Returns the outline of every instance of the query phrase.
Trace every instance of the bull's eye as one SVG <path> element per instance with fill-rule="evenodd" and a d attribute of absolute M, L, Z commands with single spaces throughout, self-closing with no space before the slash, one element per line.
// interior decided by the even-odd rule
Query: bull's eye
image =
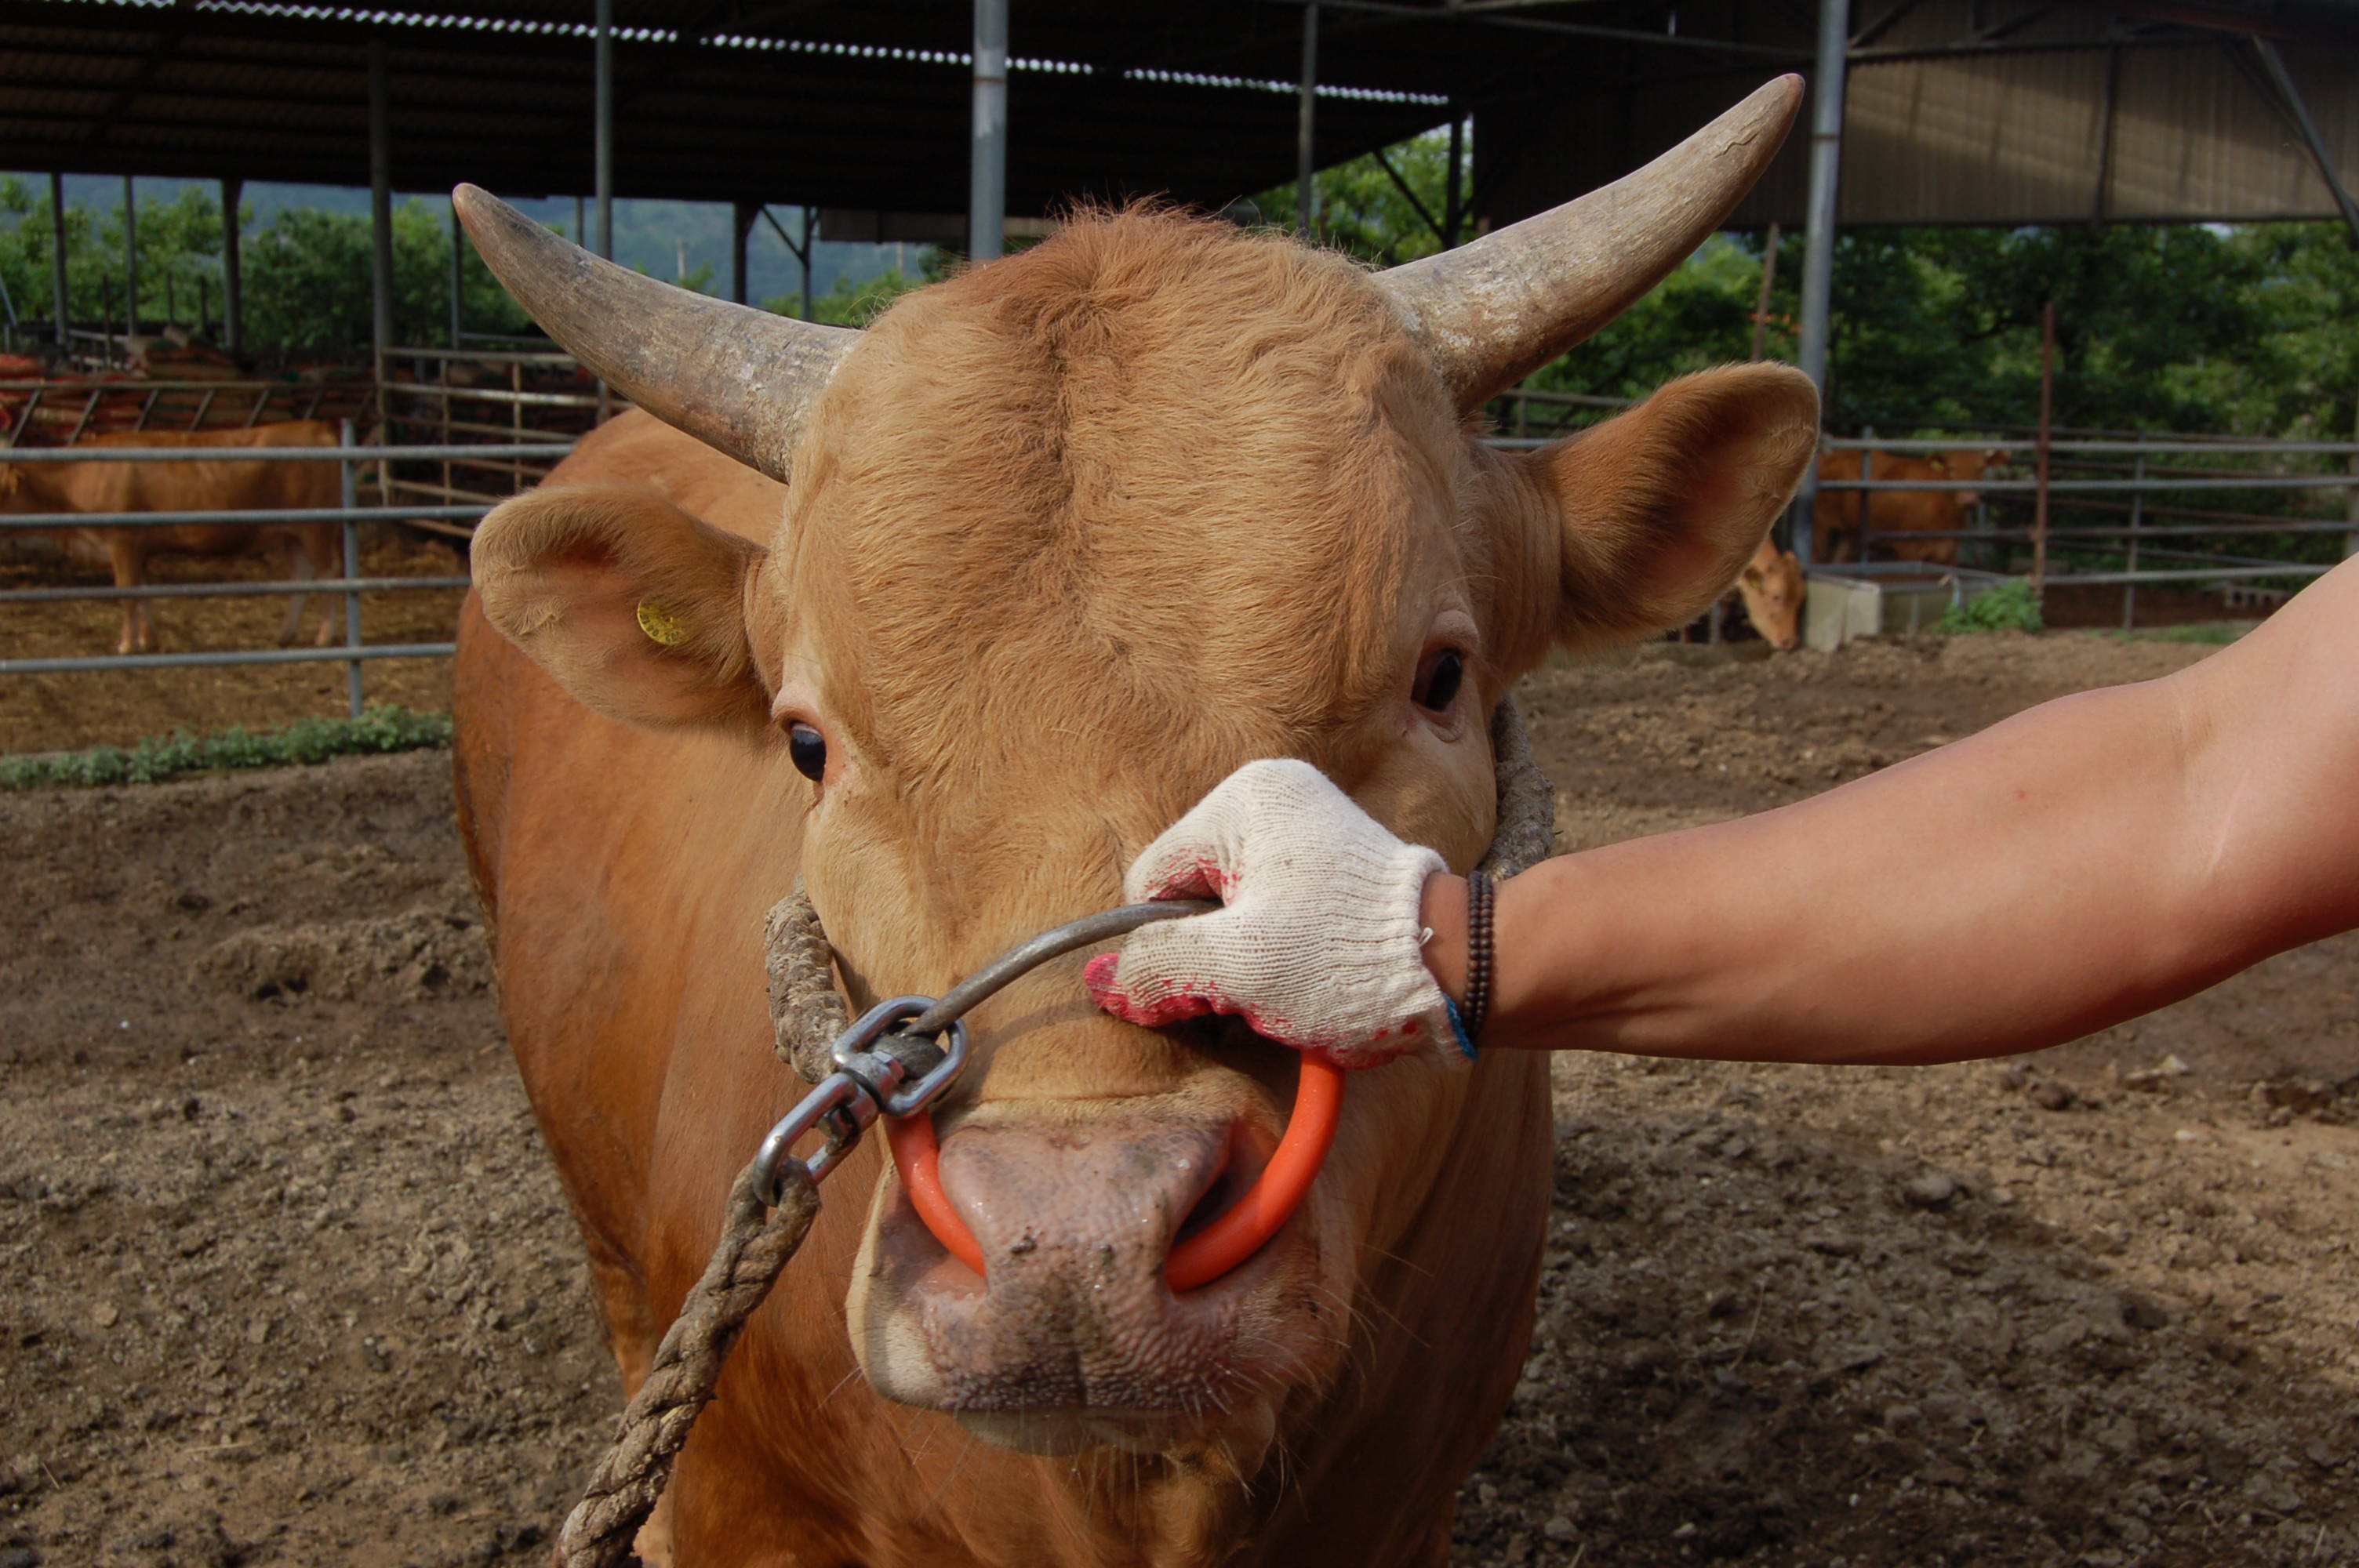
<path fill-rule="evenodd" d="M 789 755 L 798 770 L 814 782 L 821 780 L 826 769 L 827 749 L 825 740 L 815 726 L 797 720 L 789 725 L 788 734 Z"/>
<path fill-rule="evenodd" d="M 1444 713 L 1450 709 L 1462 686 L 1464 674 L 1464 654 L 1459 649 L 1444 647 L 1429 652 L 1420 662 L 1412 688 L 1412 699 L 1418 706 L 1436 713 Z"/>

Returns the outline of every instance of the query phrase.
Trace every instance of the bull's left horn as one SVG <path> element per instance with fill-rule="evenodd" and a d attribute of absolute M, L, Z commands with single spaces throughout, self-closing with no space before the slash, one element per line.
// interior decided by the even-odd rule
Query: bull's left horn
<path fill-rule="evenodd" d="M 736 460 L 783 481 L 788 479 L 792 446 L 811 402 L 860 335 L 857 330 L 802 322 L 675 287 L 596 257 L 473 185 L 462 184 L 451 194 L 457 213 L 492 271 L 535 320 L 583 365 L 648 412 Z"/>
<path fill-rule="evenodd" d="M 1718 228 L 1763 172 L 1787 135 L 1802 99 L 1802 78 L 1788 74 L 1767 84 L 1697 134 L 1645 168 L 1591 194 L 1448 252 L 1390 269 L 1379 276 L 1413 334 L 1426 346 L 1461 409 L 1469 411 L 1586 339 L 1655 286 Z"/>

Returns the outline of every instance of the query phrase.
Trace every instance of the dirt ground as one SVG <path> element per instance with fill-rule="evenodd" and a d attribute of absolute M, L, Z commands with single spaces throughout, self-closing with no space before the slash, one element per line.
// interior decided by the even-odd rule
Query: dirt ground
<path fill-rule="evenodd" d="M 2359 936 L 2291 952 L 2167 1012 L 2033 1060 L 1917 1072 L 1560 1062 L 1558 1195 L 1535 1348 L 1506 1424 L 1462 1496 L 1455 1561 L 1465 1565 L 1777 1564 L 1803 1568 L 2359 1563 Z M 538 1562 L 618 1401 L 591 1318 L 578 1245 L 499 1040 L 438 752 L 159 786 L 0 796 L 15 892 L 0 913 L 0 1564 L 446 1564 Z M 1870 644 L 1772 659 L 1667 647 L 1535 678 L 1525 701 L 1570 848 L 1756 809 L 1828 787 L 2070 688 L 2164 673 L 2208 649 L 2055 634 Z"/>

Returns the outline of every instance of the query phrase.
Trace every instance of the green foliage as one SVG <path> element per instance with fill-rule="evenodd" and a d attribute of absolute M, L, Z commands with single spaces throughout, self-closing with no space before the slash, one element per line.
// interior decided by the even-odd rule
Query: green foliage
<path fill-rule="evenodd" d="M 2017 579 L 1991 587 L 1946 610 L 1934 628 L 1940 634 L 1951 635 L 2000 631 L 2039 631 L 2044 623 L 2040 601 L 2027 580 Z"/>
<path fill-rule="evenodd" d="M 1384 150 L 1383 157 L 1418 199 L 1414 204 L 1373 154 L 1318 172 L 1314 178 L 1319 195 L 1320 239 L 1376 265 L 1389 266 L 1431 254 L 1444 247 L 1435 224 L 1446 222 L 1450 138 L 1446 129 L 1429 132 Z M 1300 227 L 1297 187 L 1290 182 L 1254 198 L 1262 223 L 1288 230 Z M 1462 193 L 1471 169 L 1471 153 L 1462 154 Z"/>
<path fill-rule="evenodd" d="M 895 267 L 863 280 L 842 276 L 828 291 L 813 299 L 813 319 L 830 324 L 864 328 L 902 295 L 939 279 L 940 264 L 929 254 L 928 262 L 915 277 Z M 800 315 L 800 294 L 788 294 L 763 300 L 762 308 L 781 315 Z"/>
<path fill-rule="evenodd" d="M 2359 255 L 2335 223 L 1990 229 L 1858 229 L 1841 235 L 1834 260 L 1829 420 L 1835 428 L 1933 434 L 2031 423 L 2038 409 L 2042 308 L 2052 299 L 2057 311 L 2056 413 L 2059 426 L 2349 438 L 2359 396 Z M 1679 373 L 1752 357 L 1765 236 L 1720 235 L 1582 347 L 1526 384 L 1545 390 L 1634 399 Z M 1386 157 L 1426 209 L 1419 212 L 1373 156 L 1320 171 L 1321 239 L 1381 266 L 1431 254 L 1441 243 L 1427 218 L 1445 215 L 1449 135 L 1435 130 L 1386 149 Z M 1795 232 L 1781 241 L 1762 347 L 1767 358 L 1793 359 L 1804 239 Z M 1299 213 L 1290 182 L 1255 199 L 1263 222 L 1291 228 Z"/>
<path fill-rule="evenodd" d="M 397 706 L 372 707 L 358 719 L 314 718 L 298 719 L 275 731 L 255 732 L 235 727 L 200 737 L 176 731 L 168 737 L 145 739 L 130 749 L 104 746 L 58 755 L 0 756 L 0 789 L 15 790 L 48 785 L 92 785 L 157 783 L 191 773 L 318 762 L 340 755 L 395 752 L 449 745 L 452 725 L 448 714 L 413 713 Z"/>
<path fill-rule="evenodd" d="M 2234 228 L 2205 225 L 2083 228 L 1857 230 L 1841 236 L 1834 262 L 1829 424 L 1843 430 L 1873 426 L 1892 436 L 2028 425 L 2038 412 L 2042 308 L 2057 304 L 2055 420 L 2062 427 L 2204 431 L 2290 438 L 2349 438 L 2359 389 L 2359 259 L 2337 224 L 2286 223 Z M 1550 390 L 1633 397 L 1687 370 L 1750 357 L 1764 245 L 1758 235 L 1715 237 L 1664 284 L 1583 346 L 1528 383 Z M 1796 234 L 1781 243 L 1764 348 L 1768 358 L 1793 358 L 1803 241 Z"/>
<path fill-rule="evenodd" d="M 352 353 L 366 349 L 373 336 L 371 232 L 366 216 L 289 207 L 244 243 L 247 339 L 296 351 Z M 413 200 L 393 210 L 394 338 L 397 344 L 448 345 L 451 241 L 446 214 Z M 466 329 L 471 331 L 524 332 L 529 323 L 469 246 L 463 252 L 462 283 Z"/>
<path fill-rule="evenodd" d="M 299 351 L 347 353 L 369 344 L 373 330 L 371 241 L 365 214 L 286 208 L 256 230 L 246 207 L 241 212 L 247 342 Z M 141 320 L 179 322 L 217 341 L 222 306 L 223 233 L 218 199 L 192 185 L 169 201 L 142 200 L 137 211 Z M 448 344 L 451 242 L 446 213 L 413 199 L 393 211 L 396 339 L 404 344 Z M 21 321 L 51 318 L 54 239 L 47 197 L 17 176 L 0 177 L 0 277 Z M 65 213 L 70 308 L 77 322 L 122 321 L 124 311 L 124 210 L 119 202 L 103 215 L 70 206 Z M 465 324 L 470 331 L 524 331 L 528 322 L 469 246 L 462 258 Z"/>
<path fill-rule="evenodd" d="M 2201 622 L 2145 629 L 2108 631 L 2098 635 L 2121 643 L 2157 642 L 2206 645 L 2224 645 L 2235 642 L 2256 623 Z"/>

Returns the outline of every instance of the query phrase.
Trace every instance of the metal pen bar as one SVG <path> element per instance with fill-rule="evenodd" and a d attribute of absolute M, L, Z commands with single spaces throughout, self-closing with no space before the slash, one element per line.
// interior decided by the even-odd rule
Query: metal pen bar
<path fill-rule="evenodd" d="M 519 439 L 556 441 L 570 441 L 574 438 L 564 432 L 527 429 L 518 432 L 510 425 L 455 417 L 399 416 L 400 423 L 429 423 L 443 432 L 455 431 L 504 437 L 512 441 Z"/>
<path fill-rule="evenodd" d="M 346 647 L 356 648 L 362 644 L 361 607 L 359 593 L 352 585 L 358 577 L 358 527 L 351 514 L 357 505 L 358 470 L 351 454 L 354 446 L 354 430 L 350 418 L 340 422 L 340 441 L 347 455 L 340 469 L 341 498 L 345 514 L 342 525 L 342 575 L 346 585 L 343 596 L 346 616 Z M 364 710 L 363 664 L 356 656 L 348 664 L 348 701 L 350 717 L 358 719 Z"/>
<path fill-rule="evenodd" d="M 407 522 L 417 519 L 462 520 L 479 518 L 497 502 L 478 504 L 437 504 L 344 509 L 330 508 L 248 509 L 215 512 L 91 513 L 28 514 L 0 517 L 0 530 L 53 531 L 75 527 L 132 527 L 198 524 L 262 524 L 353 521 Z"/>
<path fill-rule="evenodd" d="M 7 462 L 292 461 L 345 461 L 346 448 L 330 446 L 296 448 L 55 448 L 11 449 Z M 572 443 L 412 445 L 349 448 L 354 460 L 370 461 L 478 458 L 563 458 L 574 450 Z"/>
<path fill-rule="evenodd" d="M 2264 567 L 2236 567 L 2208 570 L 2200 568 L 2061 574 L 2051 571 L 2047 583 L 2049 588 L 2079 586 L 2100 587 L 2138 583 L 2241 581 L 2271 578 L 2317 577 L 2333 569 L 2333 565 L 2285 564 Z"/>
<path fill-rule="evenodd" d="M 199 667 L 418 657 L 447 657 L 456 653 L 455 642 L 273 650 L 0 660 L 0 676 L 128 669 Z"/>
<path fill-rule="evenodd" d="M 2149 540 L 2167 537 L 2191 538 L 2232 538 L 2270 535 L 2341 534 L 2349 530 L 2348 523 L 2288 519 L 2284 524 L 2143 526 L 2136 531 L 2136 537 Z M 1911 540 L 1951 540 L 1985 539 L 2008 541 L 2026 540 L 2031 535 L 2027 526 L 1977 531 L 1969 529 L 1908 530 L 1904 536 Z M 2132 531 L 2124 525 L 2049 528 L 2050 537 L 2096 541 L 2130 538 Z"/>
<path fill-rule="evenodd" d="M 535 406 L 595 408 L 599 403 L 594 393 L 522 392 L 505 388 L 459 385 L 444 383 L 396 383 L 386 390 L 392 397 L 418 396 L 456 400 L 469 400 Z"/>
<path fill-rule="evenodd" d="M 571 369 L 578 368 L 579 362 L 571 354 L 558 351 L 530 351 L 487 349 L 460 349 L 436 346 L 397 347 L 392 353 L 397 359 L 435 360 L 459 360 L 504 363 L 515 362 Z M 498 335 L 469 333 L 470 338 Z"/>
<path fill-rule="evenodd" d="M 188 599 L 303 595 L 324 592 L 421 590 L 469 588 L 473 579 L 462 576 L 436 577 L 288 579 L 246 582 L 143 585 L 134 587 L 46 588 L 0 590 L 0 603 L 31 603 L 119 600 L 128 599 Z"/>
<path fill-rule="evenodd" d="M 2254 475 L 2249 478 L 2163 480 L 2149 475 L 2141 481 L 2125 476 L 2119 479 L 2049 480 L 2046 488 L 2052 492 L 2100 492 L 2136 489 L 2150 491 L 2228 491 L 2256 489 L 2334 489 L 2351 487 L 2359 478 L 2347 473 L 2318 475 Z M 1821 481 L 1821 490 L 1954 492 L 1974 492 L 1987 493 L 2030 493 L 2039 489 L 2037 480 L 1918 481 Z"/>
<path fill-rule="evenodd" d="M 2084 439 L 2053 441 L 2050 450 L 2059 453 L 2136 455 L 2188 455 L 2218 456 L 2224 453 L 2346 455 L 2359 451 L 2359 443 L 2322 441 L 2254 441 L 2240 444 L 2233 440 L 2158 442 Z M 1831 449 L 1848 450 L 1873 449 L 1889 453 L 1936 453 L 1960 450 L 1995 451 L 2032 450 L 2037 443 L 2031 440 L 1988 439 L 1973 437 L 1899 439 L 1830 437 L 1826 443 Z"/>

